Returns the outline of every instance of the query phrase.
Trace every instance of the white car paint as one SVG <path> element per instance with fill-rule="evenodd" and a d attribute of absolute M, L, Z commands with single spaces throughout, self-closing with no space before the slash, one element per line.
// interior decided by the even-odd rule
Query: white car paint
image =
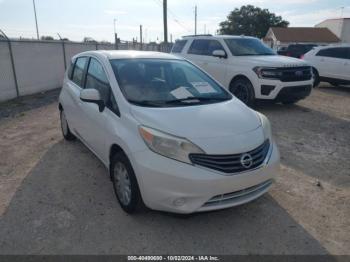
<path fill-rule="evenodd" d="M 222 84 L 225 88 L 229 89 L 231 81 L 237 76 L 244 76 L 252 83 L 256 99 L 262 99 L 271 100 L 276 99 L 281 90 L 287 87 L 292 87 L 296 89 L 299 86 L 312 85 L 312 77 L 308 80 L 302 81 L 283 82 L 279 80 L 274 80 L 262 78 L 259 78 L 253 69 L 256 67 L 262 67 L 287 68 L 304 67 L 310 65 L 300 59 L 277 55 L 239 56 L 233 56 L 224 40 L 227 39 L 234 39 L 239 38 L 256 39 L 252 37 L 242 36 L 233 36 L 219 35 L 213 36 L 199 35 L 197 36 L 189 36 L 182 39 L 187 41 L 183 49 L 179 53 L 171 52 L 174 54 L 186 58 L 200 67 Z M 227 58 L 221 58 L 212 56 L 196 55 L 188 53 L 188 52 L 193 41 L 198 39 L 213 40 L 217 40 L 221 44 L 227 55 Z M 270 85 L 275 87 L 271 93 L 267 95 L 262 94 L 261 89 L 261 85 Z"/>
<path fill-rule="evenodd" d="M 320 80 L 332 83 L 339 83 L 350 84 L 350 45 L 343 44 L 345 45 L 340 45 L 320 46 L 313 49 L 304 55 L 303 59 L 312 65 L 317 71 L 320 77 Z M 345 50 L 344 55 L 340 57 L 332 57 L 332 54 L 327 55 L 323 55 L 321 51 L 332 50 L 340 50 L 338 49 Z"/>
<path fill-rule="evenodd" d="M 183 60 L 173 55 L 151 52 L 125 51 L 92 51 L 79 54 L 74 57 L 73 61 L 80 57 L 91 57 L 97 59 L 103 67 L 119 109 L 119 115 L 106 107 L 101 113 L 97 104 L 85 102 L 79 99 L 82 88 L 71 81 L 65 73 L 63 86 L 59 99 L 60 108 L 64 110 L 71 132 L 76 136 L 109 168 L 111 149 L 113 145 L 117 145 L 123 150 L 130 161 L 135 173 L 143 200 L 146 206 L 153 209 L 179 213 L 188 213 L 212 210 L 230 207 L 248 202 L 267 192 L 274 178 L 279 171 L 279 151 L 272 137 L 269 123 L 266 117 L 249 108 L 236 98 L 227 101 L 210 104 L 178 107 L 154 108 L 139 106 L 129 103 L 120 89 L 109 60 L 116 59 L 150 58 L 157 59 L 170 59 Z M 139 133 L 140 125 L 149 127 L 179 137 L 185 138 L 204 150 L 206 154 L 222 155 L 227 154 L 239 154 L 253 150 L 263 143 L 267 138 L 270 142 L 270 146 L 262 164 L 256 168 L 233 174 L 229 174 L 191 163 L 184 163 L 161 155 L 150 150 Z M 214 205 L 205 205 L 206 202 L 216 196 L 251 188 L 257 185 L 261 186 L 250 193 L 230 201 L 219 202 Z M 94 94 L 87 93 L 87 97 Z"/>

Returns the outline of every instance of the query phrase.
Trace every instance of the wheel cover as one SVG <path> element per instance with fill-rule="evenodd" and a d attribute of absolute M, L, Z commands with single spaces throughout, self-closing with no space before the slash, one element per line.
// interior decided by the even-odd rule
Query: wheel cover
<path fill-rule="evenodd" d="M 68 124 L 66 119 L 65 114 L 62 110 L 61 113 L 61 127 L 62 131 L 65 136 L 68 134 Z"/>
<path fill-rule="evenodd" d="M 114 172 L 114 181 L 117 195 L 121 203 L 126 206 L 130 203 L 131 199 L 131 184 L 129 175 L 127 170 L 124 164 L 120 162 L 119 162 L 115 165 Z"/>
<path fill-rule="evenodd" d="M 245 103 L 247 103 L 249 99 L 249 93 L 248 89 L 244 84 L 238 83 L 237 83 L 234 88 L 234 89 L 232 93 L 240 100 Z"/>

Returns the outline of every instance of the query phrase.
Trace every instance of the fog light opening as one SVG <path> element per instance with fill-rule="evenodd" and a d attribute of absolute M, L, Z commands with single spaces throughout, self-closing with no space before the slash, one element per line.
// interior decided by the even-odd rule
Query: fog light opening
<path fill-rule="evenodd" d="M 178 198 L 173 201 L 173 205 L 178 206 L 176 207 L 182 206 L 186 203 L 186 199 L 184 198 Z"/>

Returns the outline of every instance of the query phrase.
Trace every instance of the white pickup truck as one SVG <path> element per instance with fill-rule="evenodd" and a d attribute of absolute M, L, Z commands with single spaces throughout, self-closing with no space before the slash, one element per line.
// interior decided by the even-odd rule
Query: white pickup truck
<path fill-rule="evenodd" d="M 253 105 L 254 101 L 258 99 L 272 100 L 286 104 L 292 104 L 308 96 L 312 90 L 313 82 L 313 75 L 311 67 L 304 60 L 277 55 L 273 50 L 266 46 L 258 38 L 244 36 L 209 35 L 184 36 L 181 40 L 176 41 L 172 49 L 171 53 L 184 57 L 201 68 L 208 73 L 238 98 L 249 106 Z"/>

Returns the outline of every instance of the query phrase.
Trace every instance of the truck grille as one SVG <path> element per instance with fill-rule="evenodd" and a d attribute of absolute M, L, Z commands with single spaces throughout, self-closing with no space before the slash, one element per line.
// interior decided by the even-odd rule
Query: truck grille
<path fill-rule="evenodd" d="M 190 154 L 189 157 L 192 163 L 212 169 L 222 172 L 231 174 L 249 170 L 254 169 L 260 166 L 264 162 L 270 147 L 270 143 L 267 139 L 263 144 L 253 150 L 244 153 L 229 155 L 220 155 L 198 154 Z"/>
<path fill-rule="evenodd" d="M 277 70 L 281 72 L 281 76 L 280 79 L 282 82 L 286 82 L 303 81 L 309 80 L 312 78 L 312 74 L 311 67 L 307 67 L 296 67 L 284 68 L 280 68 Z"/>

